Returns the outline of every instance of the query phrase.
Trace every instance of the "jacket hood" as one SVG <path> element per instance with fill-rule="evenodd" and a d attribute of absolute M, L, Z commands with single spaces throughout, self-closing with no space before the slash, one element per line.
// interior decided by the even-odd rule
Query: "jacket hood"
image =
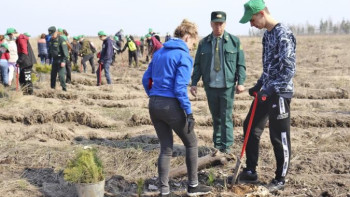
<path fill-rule="evenodd" d="M 20 34 L 18 38 L 16 39 L 22 39 L 29 40 L 29 39 L 26 35 Z"/>
<path fill-rule="evenodd" d="M 177 38 L 173 38 L 163 44 L 163 47 L 167 49 L 180 49 L 184 51 L 189 52 L 189 50 L 186 43 L 182 40 Z"/>

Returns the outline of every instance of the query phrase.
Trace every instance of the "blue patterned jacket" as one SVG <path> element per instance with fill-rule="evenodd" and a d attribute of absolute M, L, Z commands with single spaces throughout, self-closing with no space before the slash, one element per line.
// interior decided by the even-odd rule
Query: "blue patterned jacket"
<path fill-rule="evenodd" d="M 265 31 L 263 39 L 263 72 L 260 78 L 257 82 L 256 86 L 266 91 L 270 95 L 275 93 L 283 97 L 287 98 L 291 98 L 293 94 L 294 88 L 292 78 L 294 77 L 296 70 L 296 41 L 294 36 L 290 29 L 282 24 L 278 23 L 271 31 Z"/>

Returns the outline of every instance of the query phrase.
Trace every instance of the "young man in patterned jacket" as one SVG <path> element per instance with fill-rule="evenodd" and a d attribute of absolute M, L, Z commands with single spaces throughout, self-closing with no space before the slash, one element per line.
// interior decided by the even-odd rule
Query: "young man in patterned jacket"
<path fill-rule="evenodd" d="M 259 29 L 267 29 L 263 37 L 263 72 L 256 85 L 248 90 L 251 96 L 257 94 L 258 102 L 246 150 L 246 168 L 239 174 L 239 181 L 253 183 L 258 181 L 258 176 L 256 170 L 259 154 L 259 145 L 260 137 L 268 119 L 269 121 L 270 138 L 273 146 L 276 162 L 276 166 L 275 177 L 268 186 L 271 192 L 284 189 L 285 182 L 285 178 L 289 169 L 291 152 L 290 135 L 290 104 L 294 89 L 292 79 L 295 74 L 295 55 L 296 43 L 294 35 L 289 28 L 273 19 L 263 0 L 251 0 L 244 5 L 245 11 L 244 15 L 240 21 L 242 24 L 249 22 L 253 26 Z M 251 113 L 251 108 L 244 122 L 244 131 L 245 133 Z"/>

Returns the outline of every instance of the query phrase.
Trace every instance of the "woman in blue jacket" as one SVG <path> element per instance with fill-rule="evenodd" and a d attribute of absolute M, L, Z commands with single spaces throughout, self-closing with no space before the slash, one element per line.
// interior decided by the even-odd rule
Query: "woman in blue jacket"
<path fill-rule="evenodd" d="M 158 171 L 160 183 L 161 196 L 170 196 L 169 180 L 168 176 L 170 167 L 170 160 L 172 156 L 173 144 L 173 136 L 172 129 L 177 134 L 184 144 L 186 148 L 186 162 L 188 174 L 188 188 L 187 192 L 189 196 L 195 196 L 209 193 L 211 189 L 206 186 L 198 185 L 198 177 L 197 173 L 198 167 L 197 161 L 198 155 L 197 139 L 193 129 L 195 124 L 187 91 L 187 87 L 190 81 L 191 74 L 193 67 L 193 59 L 190 55 L 189 51 L 197 40 L 198 35 L 197 28 L 195 24 L 185 19 L 176 29 L 174 33 L 174 38 L 164 43 L 164 47 L 155 52 L 152 60 L 148 68 L 144 74 L 142 81 L 145 91 L 150 98 L 149 103 L 149 113 L 158 137 L 160 141 L 160 154 L 158 160 Z"/>

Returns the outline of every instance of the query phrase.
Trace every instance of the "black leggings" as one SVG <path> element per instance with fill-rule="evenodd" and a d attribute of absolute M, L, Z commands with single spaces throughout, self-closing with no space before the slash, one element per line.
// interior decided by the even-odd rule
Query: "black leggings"
<path fill-rule="evenodd" d="M 160 141 L 161 148 L 160 153 L 158 160 L 158 170 L 161 187 L 161 193 L 165 194 L 170 191 L 168 182 L 169 180 L 168 176 L 170 168 L 170 160 L 172 156 L 173 148 L 173 134 L 172 129 L 177 134 L 184 144 L 186 148 L 186 164 L 187 168 L 189 185 L 193 185 L 194 186 L 198 184 L 198 179 L 197 170 L 198 166 L 197 162 L 198 154 L 197 140 L 196 136 L 194 132 L 188 132 L 187 126 L 188 126 L 184 110 L 180 106 L 179 101 L 175 98 L 171 98 L 155 96 L 151 96 L 149 103 L 149 112 L 158 137 Z"/>

